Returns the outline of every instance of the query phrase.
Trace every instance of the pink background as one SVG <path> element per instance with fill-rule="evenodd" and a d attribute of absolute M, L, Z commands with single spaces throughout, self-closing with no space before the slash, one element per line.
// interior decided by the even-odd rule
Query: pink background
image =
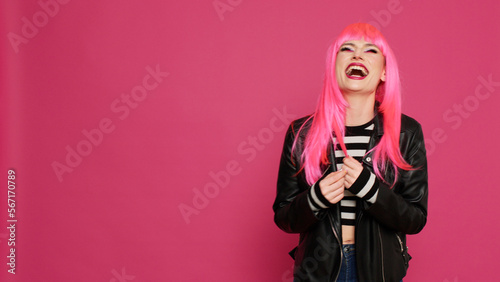
<path fill-rule="evenodd" d="M 403 87 L 404 112 L 422 123 L 428 148 L 430 194 L 428 224 L 420 234 L 409 237 L 409 250 L 413 257 L 406 281 L 490 281 L 498 276 L 498 183 L 498 108 L 500 100 L 500 49 L 499 30 L 500 4 L 497 0 L 472 2 L 466 1 L 395 0 L 379 1 L 255 1 L 230 0 L 178 1 L 79 1 L 32 0 L 26 1 L 1 1 L 1 121 L 1 192 L 0 281 L 291 281 L 292 261 L 287 252 L 296 245 L 299 236 L 286 234 L 274 226 L 272 209 L 279 158 L 287 122 L 312 112 L 322 84 L 324 61 L 328 45 L 346 24 L 363 21 L 375 23 L 389 39 L 399 61 Z M 16 170 L 16 275 L 7 272 L 7 169 Z M 53 167 L 54 162 L 67 166 L 59 178 Z M 68 148 L 82 152 L 81 160 L 72 155 L 67 163 Z M 137 100 L 120 100 L 133 92 Z M 153 78 L 147 68 L 163 73 Z M 82 131 L 94 132 L 90 141 Z M 181 209 L 191 213 L 183 216 Z"/>

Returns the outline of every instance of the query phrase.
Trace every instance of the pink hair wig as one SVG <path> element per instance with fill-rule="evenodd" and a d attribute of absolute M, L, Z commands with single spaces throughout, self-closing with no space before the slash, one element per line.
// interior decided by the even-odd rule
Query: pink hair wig
<path fill-rule="evenodd" d="M 347 41 L 363 39 L 376 45 L 385 57 L 386 81 L 380 83 L 376 91 L 376 99 L 379 115 L 383 118 L 384 134 L 378 144 L 372 149 L 373 155 L 374 170 L 377 176 L 382 180 L 388 163 L 394 168 L 394 184 L 397 178 L 397 169 L 410 170 L 411 166 L 403 159 L 399 147 L 399 141 L 401 121 L 401 103 L 400 82 L 398 68 L 394 55 L 383 35 L 374 27 L 365 23 L 356 23 L 347 26 L 329 48 L 327 53 L 326 70 L 323 89 L 314 114 L 309 118 L 313 119 L 304 144 L 304 149 L 301 157 L 306 176 L 307 182 L 311 185 L 317 181 L 322 175 L 321 166 L 328 164 L 328 146 L 333 143 L 335 147 L 337 141 L 347 157 L 347 151 L 343 140 L 345 132 L 345 119 L 346 109 L 349 105 L 342 95 L 337 82 L 335 72 L 336 57 L 341 45 Z M 299 130 L 303 129 L 303 125 Z"/>

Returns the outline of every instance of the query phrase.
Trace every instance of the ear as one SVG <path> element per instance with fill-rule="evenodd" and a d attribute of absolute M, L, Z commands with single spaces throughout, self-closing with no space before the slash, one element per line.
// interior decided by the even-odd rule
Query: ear
<path fill-rule="evenodd" d="M 386 78 L 386 74 L 385 67 L 384 69 L 381 76 L 381 81 L 384 82 L 385 82 Z"/>

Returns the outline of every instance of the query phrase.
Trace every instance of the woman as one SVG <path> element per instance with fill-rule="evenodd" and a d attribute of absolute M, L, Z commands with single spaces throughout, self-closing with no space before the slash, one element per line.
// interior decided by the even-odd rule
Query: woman
<path fill-rule="evenodd" d="M 383 35 L 373 26 L 363 23 L 356 23 L 347 27 L 328 50 L 324 87 L 314 114 L 292 122 L 287 132 L 280 163 L 276 198 L 273 206 L 275 222 L 279 228 L 288 233 L 300 233 L 299 245 L 290 253 L 295 260 L 294 281 L 400 281 L 405 276 L 410 258 L 406 244 L 406 235 L 419 233 L 426 224 L 428 187 L 426 154 L 422 130 L 420 124 L 408 116 L 401 114 L 399 73 L 395 58 Z"/>

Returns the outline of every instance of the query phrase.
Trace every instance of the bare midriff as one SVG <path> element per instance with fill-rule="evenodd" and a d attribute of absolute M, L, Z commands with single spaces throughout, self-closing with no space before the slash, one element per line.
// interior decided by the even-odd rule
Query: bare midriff
<path fill-rule="evenodd" d="M 342 234 L 343 244 L 354 244 L 355 242 L 355 226 L 346 225 L 342 225 Z"/>

